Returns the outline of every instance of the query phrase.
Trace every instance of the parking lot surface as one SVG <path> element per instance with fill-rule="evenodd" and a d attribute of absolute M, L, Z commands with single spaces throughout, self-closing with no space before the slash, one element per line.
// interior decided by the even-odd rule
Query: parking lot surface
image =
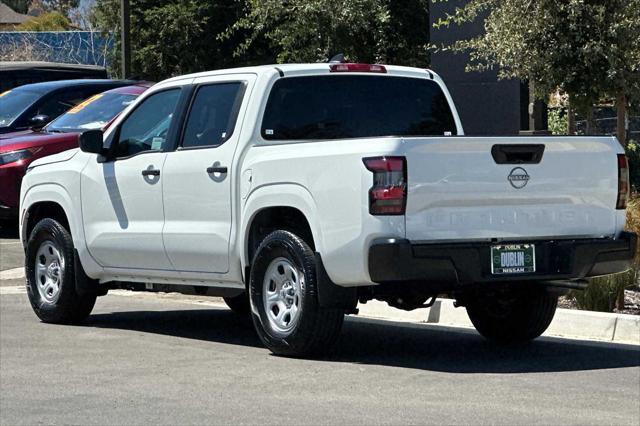
<path fill-rule="evenodd" d="M 20 280 L 2 280 L 0 291 L 0 424 L 78 423 L 85 424 L 211 424 L 459 424 L 640 424 L 640 351 L 631 347 L 544 338 L 522 347 L 502 348 L 487 343 L 474 332 L 435 326 L 412 327 L 408 325 L 349 317 L 334 355 L 322 360 L 287 359 L 271 355 L 260 343 L 248 319 L 237 316 L 226 309 L 195 303 L 192 297 L 112 294 L 99 299 L 93 314 L 84 326 L 49 325 L 39 322 L 30 308 Z M 21 246 L 9 237 L 0 240 L 0 265 L 4 270 L 21 266 Z"/>

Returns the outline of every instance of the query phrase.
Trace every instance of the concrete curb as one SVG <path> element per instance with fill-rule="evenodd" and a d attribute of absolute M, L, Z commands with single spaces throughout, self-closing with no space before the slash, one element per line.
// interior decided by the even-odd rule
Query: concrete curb
<path fill-rule="evenodd" d="M 564 309 L 557 309 L 553 322 L 544 335 L 549 336 L 591 340 L 640 345 L 640 316 Z M 464 308 L 455 308 L 451 299 L 438 299 L 432 307 L 408 312 L 389 307 L 386 303 L 377 301 L 370 301 L 359 306 L 361 316 L 384 319 L 400 322 L 435 324 L 452 327 L 473 328 Z"/>

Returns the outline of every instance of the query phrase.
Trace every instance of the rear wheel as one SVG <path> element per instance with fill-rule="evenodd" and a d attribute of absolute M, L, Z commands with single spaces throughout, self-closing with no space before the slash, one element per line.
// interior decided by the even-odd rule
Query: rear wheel
<path fill-rule="evenodd" d="M 306 242 L 291 232 L 279 230 L 269 234 L 259 246 L 251 268 L 250 297 L 254 325 L 261 340 L 273 353 L 288 356 L 309 356 L 324 353 L 331 349 L 339 335 L 344 318 L 344 312 L 339 309 L 320 308 L 317 297 L 316 257 Z"/>
<path fill-rule="evenodd" d="M 477 331 L 487 339 L 503 343 L 525 342 L 539 337 L 549 326 L 554 316 L 557 305 L 558 296 L 546 292 L 542 289 L 529 289 L 521 291 L 512 291 L 488 297 L 468 303 L 466 308 L 469 317 Z"/>
<path fill-rule="evenodd" d="M 30 235 L 26 250 L 25 263 L 25 268 L 28 296 L 32 307 L 37 316 L 44 322 L 57 323 L 80 323 L 92 312 L 97 296 L 94 292 L 81 295 L 76 292 L 76 274 L 74 262 L 74 250 L 72 238 L 68 231 L 57 221 L 50 219 L 45 219 L 37 223 Z"/>

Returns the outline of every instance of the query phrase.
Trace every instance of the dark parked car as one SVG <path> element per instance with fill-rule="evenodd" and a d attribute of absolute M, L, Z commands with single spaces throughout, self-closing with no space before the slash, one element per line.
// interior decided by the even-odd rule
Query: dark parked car
<path fill-rule="evenodd" d="M 51 81 L 75 79 L 106 79 L 108 76 L 105 68 L 100 66 L 45 62 L 0 62 L 0 93 L 16 87 L 28 84 Z"/>
<path fill-rule="evenodd" d="M 66 80 L 32 84 L 21 86 L 11 90 L 0 93 L 0 139 L 2 134 L 42 127 L 68 110 L 91 96 L 113 88 L 136 84 L 134 81 L 120 80 L 96 79 L 94 80 Z"/>
<path fill-rule="evenodd" d="M 21 133 L 11 133 L 15 137 L 0 139 L 0 219 L 16 219 L 18 211 L 20 186 L 26 169 L 31 162 L 39 158 L 61 152 L 78 146 L 78 135 L 83 131 L 93 129 L 106 129 L 116 116 L 137 97 L 150 87 L 151 83 L 141 83 L 137 85 L 117 88 L 95 95 L 79 104 L 52 122 L 40 131 L 28 131 Z"/>

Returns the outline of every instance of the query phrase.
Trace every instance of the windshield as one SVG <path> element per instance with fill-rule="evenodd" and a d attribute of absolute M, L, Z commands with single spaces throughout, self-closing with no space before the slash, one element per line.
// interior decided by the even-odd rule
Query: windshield
<path fill-rule="evenodd" d="M 344 75 L 281 78 L 274 84 L 266 108 L 262 125 L 262 136 L 269 140 L 316 139 L 332 139 L 389 136 L 419 136 L 456 135 L 455 121 L 446 97 L 438 84 L 425 78 L 414 78 L 383 76 Z"/>
<path fill-rule="evenodd" d="M 117 115 L 137 97 L 137 95 L 117 93 L 105 93 L 98 94 L 82 102 L 71 109 L 47 126 L 46 131 L 52 131 L 70 132 L 94 129 L 101 129 Z"/>
<path fill-rule="evenodd" d="M 10 90 L 0 94 L 0 127 L 7 127 L 20 115 L 40 97 L 40 93 L 23 90 Z"/>

